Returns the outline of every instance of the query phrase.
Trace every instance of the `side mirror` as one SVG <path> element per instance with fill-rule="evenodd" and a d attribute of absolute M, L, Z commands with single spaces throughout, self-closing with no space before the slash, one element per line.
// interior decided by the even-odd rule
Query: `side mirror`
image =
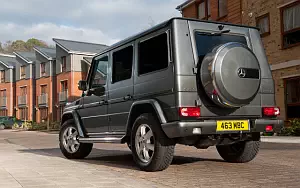
<path fill-rule="evenodd" d="M 80 80 L 78 83 L 78 89 L 82 91 L 86 91 L 87 89 L 87 82 L 83 80 Z"/>

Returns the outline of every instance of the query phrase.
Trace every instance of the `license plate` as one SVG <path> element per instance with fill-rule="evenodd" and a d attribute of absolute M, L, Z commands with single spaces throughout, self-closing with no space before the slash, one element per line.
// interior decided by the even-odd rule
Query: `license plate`
<path fill-rule="evenodd" d="M 249 129 L 249 121 L 247 120 L 229 120 L 231 121 L 227 120 L 229 121 L 217 121 L 217 131 L 248 131 Z"/>

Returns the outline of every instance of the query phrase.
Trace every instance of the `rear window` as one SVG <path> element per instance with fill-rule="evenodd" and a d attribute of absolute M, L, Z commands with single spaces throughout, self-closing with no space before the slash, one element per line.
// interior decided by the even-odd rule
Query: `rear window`
<path fill-rule="evenodd" d="M 197 49 L 197 51 L 200 63 L 202 61 L 206 54 L 212 51 L 214 47 L 230 42 L 236 42 L 241 43 L 245 45 L 247 45 L 247 42 L 245 37 L 243 36 L 231 35 L 227 34 L 223 34 L 219 36 L 210 36 L 200 32 L 196 32 L 195 37 Z"/>

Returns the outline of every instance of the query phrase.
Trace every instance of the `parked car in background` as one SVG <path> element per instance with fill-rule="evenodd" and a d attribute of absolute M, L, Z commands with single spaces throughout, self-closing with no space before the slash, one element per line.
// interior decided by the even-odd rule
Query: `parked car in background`
<path fill-rule="evenodd" d="M 15 123 L 19 125 L 20 126 L 22 125 L 23 121 L 16 118 L 12 116 L 0 116 L 0 129 L 11 129 Z"/>

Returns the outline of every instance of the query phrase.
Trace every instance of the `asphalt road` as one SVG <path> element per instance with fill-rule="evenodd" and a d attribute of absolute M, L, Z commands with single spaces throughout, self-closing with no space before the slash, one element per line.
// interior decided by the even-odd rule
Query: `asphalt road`
<path fill-rule="evenodd" d="M 58 179 L 55 181 L 39 171 L 41 168 L 53 166 L 52 170 L 58 169 L 62 172 L 69 172 L 68 177 L 77 177 L 76 174 L 82 168 L 87 168 L 92 170 L 92 178 L 82 180 L 79 187 L 232 187 L 300 187 L 300 144 L 294 144 L 262 143 L 259 155 L 251 162 L 244 164 L 233 164 L 225 162 L 220 158 L 214 147 L 204 150 L 200 150 L 192 147 L 177 145 L 174 159 L 170 167 L 166 171 L 151 173 L 143 172 L 137 169 L 132 159 L 131 153 L 126 145 L 104 144 L 95 144 L 92 152 L 87 159 L 72 161 L 65 159 L 60 152 L 58 145 L 58 138 L 57 134 L 53 134 L 34 132 L 0 131 L 0 160 L 5 158 L 6 155 L 14 156 L 14 160 L 10 160 L 0 163 L 0 176 L 1 170 L 9 172 L 16 167 L 12 164 L 8 164 L 25 156 L 29 157 L 29 161 L 38 161 L 41 166 L 33 169 L 46 181 L 53 183 L 48 185 L 60 187 L 66 186 L 67 187 L 73 183 L 70 179 L 63 179 L 66 183 L 61 185 Z M 24 187 L 12 173 L 9 174 L 22 186 Z M 57 159 L 59 163 L 51 163 L 47 164 L 47 161 L 56 161 Z M 39 184 L 32 183 L 32 187 L 39 187 Z M 95 184 L 91 179 L 100 179 Z M 85 182 L 91 186 L 83 186 Z M 105 177 L 105 184 L 101 181 Z M 81 174 L 85 177 L 88 174 Z M 0 178 L 0 188 L 1 186 L 1 176 Z M 103 172 L 109 173 L 109 176 Z M 8 149 L 1 149 L 3 147 Z"/>

